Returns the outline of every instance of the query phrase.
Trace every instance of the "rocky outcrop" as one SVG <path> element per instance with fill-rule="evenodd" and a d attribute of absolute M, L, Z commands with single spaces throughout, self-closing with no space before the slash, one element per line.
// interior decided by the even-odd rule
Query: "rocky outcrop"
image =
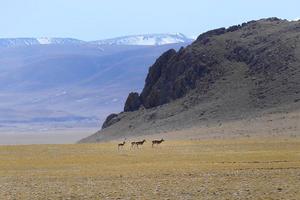
<path fill-rule="evenodd" d="M 114 114 L 111 114 L 107 117 L 102 126 L 102 129 L 106 128 L 112 125 L 120 120 L 118 117 L 118 115 L 113 113 Z"/>
<path fill-rule="evenodd" d="M 160 89 L 156 87 L 157 82 L 160 80 L 162 75 L 166 73 L 164 69 L 165 69 L 166 66 L 170 61 L 176 54 L 176 50 L 172 49 L 166 52 L 160 56 L 154 64 L 154 65 L 150 67 L 145 83 L 145 86 L 141 94 L 141 100 L 143 105 L 147 108 L 154 107 L 158 105 L 160 105 L 168 101 L 162 97 L 164 97 L 168 98 L 168 96 L 165 92 L 165 90 L 158 90 Z"/>
<path fill-rule="evenodd" d="M 219 61 L 213 57 L 215 56 L 210 56 L 202 54 L 199 55 L 189 49 L 183 49 L 183 48 L 176 53 L 172 51 L 167 52 L 159 58 L 155 64 L 150 68 L 148 75 L 146 79 L 146 83 L 144 89 L 141 94 L 142 105 L 143 104 L 145 108 L 150 108 L 162 105 L 176 99 L 183 97 L 187 92 L 196 88 L 197 82 L 211 72 L 210 68 L 213 68 Z"/>
<path fill-rule="evenodd" d="M 200 35 L 197 39 L 197 41 L 205 41 L 210 37 L 215 36 L 221 35 L 225 33 L 226 33 L 226 28 L 222 27 L 223 28 L 220 28 L 208 31 Z M 205 43 L 207 42 L 203 42 Z"/>
<path fill-rule="evenodd" d="M 125 103 L 124 110 L 126 112 L 130 112 L 135 111 L 139 109 L 141 105 L 141 101 L 138 93 L 134 92 L 130 93 Z"/>

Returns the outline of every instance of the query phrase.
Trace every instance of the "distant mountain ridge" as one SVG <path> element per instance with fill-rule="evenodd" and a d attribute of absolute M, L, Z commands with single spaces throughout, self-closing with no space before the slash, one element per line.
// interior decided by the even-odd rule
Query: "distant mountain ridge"
<path fill-rule="evenodd" d="M 104 45 L 150 45 L 152 46 L 169 44 L 182 43 L 192 42 L 194 40 L 190 38 L 189 38 L 183 34 L 179 33 L 175 34 L 155 34 L 137 35 L 127 36 L 114 38 L 112 39 L 101 40 L 92 42 L 93 44 Z"/>
<path fill-rule="evenodd" d="M 191 42 L 194 40 L 180 33 L 175 34 L 146 34 L 127 36 L 120 37 L 109 39 L 100 40 L 94 41 L 85 41 L 72 38 L 58 38 L 54 37 L 54 38 L 49 37 L 31 38 L 0 38 L 0 47 L 17 47 L 22 46 L 45 45 L 50 45 L 48 44 L 57 45 L 84 45 L 82 44 L 91 45 L 134 45 L 157 46 L 169 44 L 186 43 Z"/>
<path fill-rule="evenodd" d="M 66 44 L 81 44 L 85 43 L 84 41 L 76 39 L 70 38 L 54 38 L 42 37 L 40 38 L 1 38 L 0 41 L 0 47 L 10 47 L 29 46 L 37 45 L 54 44 L 61 44 L 59 45 Z"/>

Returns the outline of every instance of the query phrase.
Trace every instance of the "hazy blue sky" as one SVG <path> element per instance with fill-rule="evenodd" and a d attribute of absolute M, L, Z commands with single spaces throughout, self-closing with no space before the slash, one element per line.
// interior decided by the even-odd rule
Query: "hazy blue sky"
<path fill-rule="evenodd" d="M 0 0 L 0 38 L 7 37 L 39 37 L 43 36 L 58 37 L 72 37 L 85 40 L 91 40 L 107 38 L 118 36 L 145 33 L 167 33 L 180 32 L 190 36 L 195 36 L 210 29 L 237 24 L 245 21 L 267 17 L 275 16 L 287 19 L 295 19 L 300 17 L 300 0 L 188 0 L 85 0 Z"/>

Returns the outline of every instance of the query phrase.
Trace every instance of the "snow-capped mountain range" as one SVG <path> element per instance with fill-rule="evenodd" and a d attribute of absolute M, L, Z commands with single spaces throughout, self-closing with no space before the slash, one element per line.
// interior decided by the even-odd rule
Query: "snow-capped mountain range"
<path fill-rule="evenodd" d="M 50 38 L 46 37 L 36 38 L 4 38 L 0 39 L 0 47 L 10 47 L 23 46 L 44 45 L 54 44 L 57 45 L 75 45 L 80 44 L 80 45 L 84 44 L 89 45 L 135 45 L 156 46 L 170 44 L 183 43 L 192 42 L 193 40 L 180 33 L 175 34 L 152 34 L 136 35 L 120 37 L 109 39 L 93 41 L 86 41 L 70 38 Z"/>
<path fill-rule="evenodd" d="M 0 41 L 0 47 L 7 47 L 26 46 L 38 45 L 53 44 L 82 44 L 86 42 L 80 40 L 69 38 L 51 38 L 43 37 L 41 38 L 1 38 Z"/>
<path fill-rule="evenodd" d="M 183 34 L 179 33 L 175 34 L 155 34 L 137 35 L 121 37 L 119 37 L 111 39 L 101 40 L 92 42 L 93 44 L 104 45 L 151 45 L 149 46 L 160 45 L 171 44 L 180 43 L 191 42 L 192 40 L 193 39 L 187 37 Z"/>

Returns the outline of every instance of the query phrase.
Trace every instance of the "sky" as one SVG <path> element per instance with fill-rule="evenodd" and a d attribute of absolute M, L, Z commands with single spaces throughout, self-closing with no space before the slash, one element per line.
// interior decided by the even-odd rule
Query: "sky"
<path fill-rule="evenodd" d="M 225 27 L 251 20 L 269 17 L 277 17 L 292 20 L 300 18 L 300 1 L 298 0 L 233 0 L 140 0 L 0 0 L 0 38 L 29 37 L 70 37 L 88 41 L 128 35 L 152 33 L 182 33 L 191 37 L 195 37 L 204 32 L 219 27 Z"/>

